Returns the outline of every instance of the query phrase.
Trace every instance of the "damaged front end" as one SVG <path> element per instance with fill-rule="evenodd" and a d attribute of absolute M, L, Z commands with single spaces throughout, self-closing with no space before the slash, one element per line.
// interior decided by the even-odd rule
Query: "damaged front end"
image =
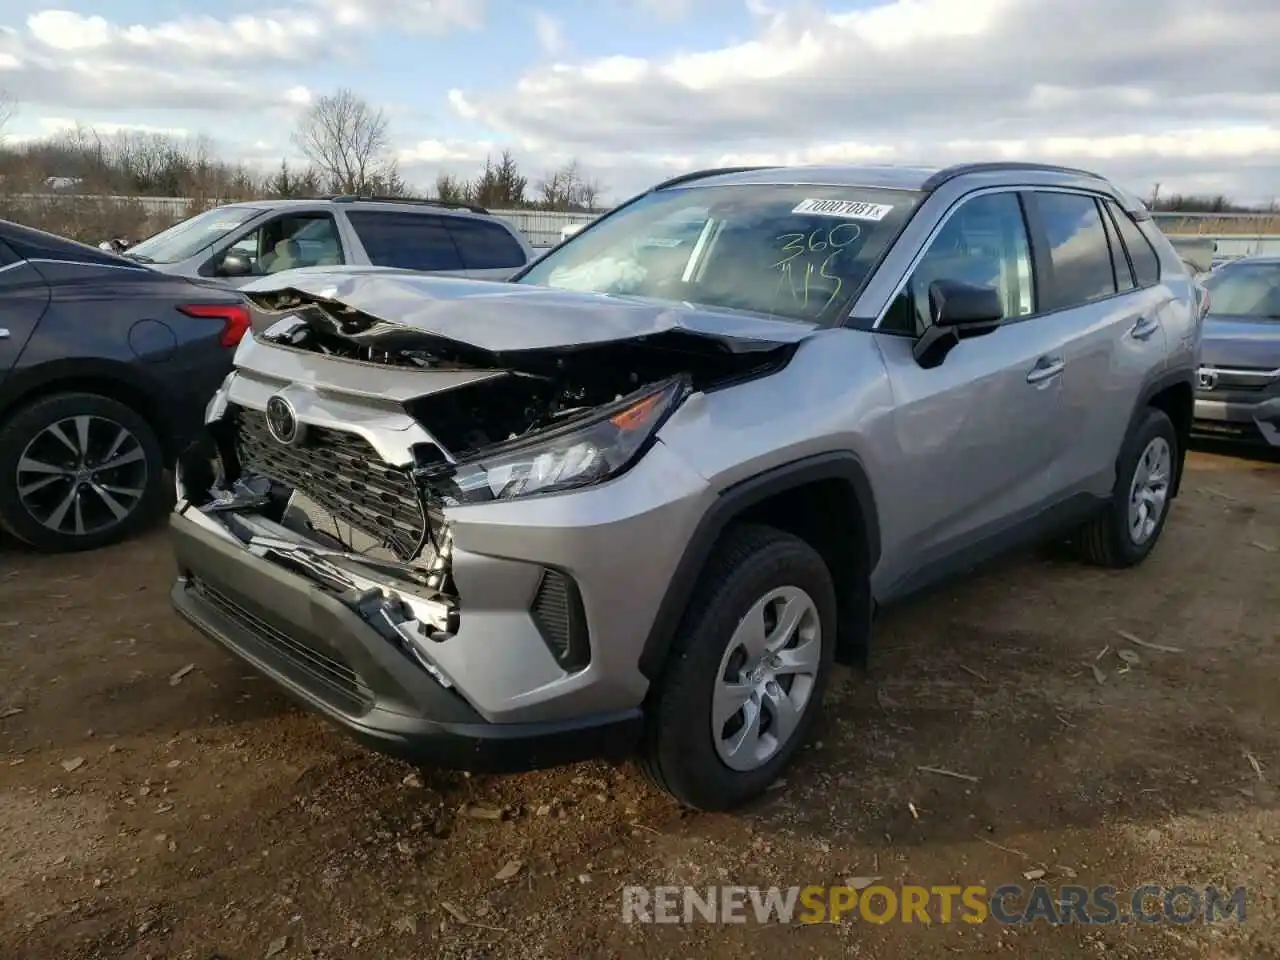
<path fill-rule="evenodd" d="M 647 325 L 645 334 L 503 350 L 372 314 L 344 302 L 291 288 L 252 293 L 254 332 L 237 353 L 237 368 L 208 406 L 208 444 L 188 452 L 179 465 L 178 512 L 263 559 L 306 577 L 338 600 L 447 687 L 455 684 L 432 651 L 458 634 L 466 611 L 452 574 L 453 529 L 449 514 L 463 507 L 571 491 L 619 477 L 643 456 L 664 423 L 689 395 L 767 373 L 785 363 L 793 343 L 753 339 L 726 340 L 681 328 L 679 322 Z M 566 643 L 555 654 L 565 671 L 584 666 L 583 654 Z M 483 321 L 494 304 L 467 303 L 492 341 L 495 329 Z"/>

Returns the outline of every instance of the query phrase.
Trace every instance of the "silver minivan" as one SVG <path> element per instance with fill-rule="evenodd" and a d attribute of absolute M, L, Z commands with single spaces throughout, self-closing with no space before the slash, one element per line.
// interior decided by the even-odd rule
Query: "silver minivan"
<path fill-rule="evenodd" d="M 351 265 L 389 267 L 476 279 L 505 280 L 534 259 L 533 249 L 516 228 L 480 207 L 435 201 L 342 196 L 322 199 L 253 201 L 223 205 L 191 217 L 127 249 L 123 255 L 165 273 L 218 280 L 238 287 L 254 278 L 302 267 Z"/>

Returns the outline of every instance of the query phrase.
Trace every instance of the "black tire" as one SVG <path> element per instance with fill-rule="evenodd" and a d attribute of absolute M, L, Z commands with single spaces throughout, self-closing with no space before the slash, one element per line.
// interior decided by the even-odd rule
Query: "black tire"
<path fill-rule="evenodd" d="M 138 412 L 115 400 L 98 394 L 77 392 L 44 396 L 19 409 L 0 426 L 0 525 L 9 533 L 40 552 L 53 553 L 96 549 L 126 539 L 157 516 L 166 499 L 164 451 L 154 430 Z M 100 529 L 86 519 L 84 533 L 75 533 L 73 519 L 70 530 L 57 530 L 43 524 L 20 497 L 18 486 L 19 462 L 29 445 L 51 426 L 78 417 L 92 417 L 95 439 L 113 424 L 124 429 L 137 443 L 129 442 L 127 450 L 141 450 L 141 456 L 128 465 L 145 469 L 131 469 L 125 482 L 144 492 L 136 498 L 113 495 L 113 501 L 128 510 L 120 520 L 92 490 L 85 494 L 96 498 L 92 504 L 86 503 L 84 508 L 95 520 L 103 517 Z M 96 478 L 105 485 L 120 484 L 122 474 L 107 472 Z M 60 493 L 60 479 L 49 486 L 49 495 L 56 498 Z"/>
<path fill-rule="evenodd" d="M 835 653 L 837 620 L 835 590 L 829 570 L 819 554 L 802 539 L 770 527 L 742 525 L 728 530 L 700 577 L 651 700 L 640 761 L 642 769 L 653 782 L 688 808 L 725 811 L 758 796 L 775 780 L 807 738 L 820 709 Z M 750 607 L 775 587 L 799 587 L 813 600 L 822 637 L 819 662 L 812 689 L 792 735 L 765 764 L 746 772 L 732 770 L 719 756 L 712 735 L 711 706 L 718 670 L 736 627 Z"/>
<path fill-rule="evenodd" d="M 1157 438 L 1163 438 L 1170 448 L 1169 492 L 1176 486 L 1180 461 L 1177 433 L 1168 415 L 1156 408 L 1147 408 L 1130 430 L 1117 461 L 1116 481 L 1111 500 L 1102 511 L 1082 527 L 1076 539 L 1079 552 L 1084 561 L 1094 565 L 1116 569 L 1135 566 L 1146 558 L 1160 538 L 1172 504 L 1172 496 L 1166 494 L 1162 510 L 1151 534 L 1141 543 L 1136 543 L 1130 533 L 1128 522 L 1130 491 L 1140 459 L 1150 443 Z"/>

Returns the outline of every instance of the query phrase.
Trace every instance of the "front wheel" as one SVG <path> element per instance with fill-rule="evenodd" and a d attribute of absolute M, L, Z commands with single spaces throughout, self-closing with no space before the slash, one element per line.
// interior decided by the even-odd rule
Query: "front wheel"
<path fill-rule="evenodd" d="M 1177 433 L 1168 415 L 1156 408 L 1148 408 L 1127 437 L 1117 463 L 1116 483 L 1110 504 L 1082 529 L 1078 542 L 1083 559 L 1092 564 L 1114 568 L 1131 567 L 1143 561 L 1159 539 L 1166 521 L 1179 463 Z"/>
<path fill-rule="evenodd" d="M 786 767 L 805 740 L 818 713 L 832 665 L 836 639 L 836 598 L 831 576 L 821 556 L 803 540 L 771 527 L 744 526 L 730 530 L 703 572 L 681 624 L 650 710 L 641 764 L 650 778 L 684 805 L 703 810 L 726 810 L 759 795 Z"/>
<path fill-rule="evenodd" d="M 36 399 L 0 426 L 0 526 L 35 549 L 45 552 L 64 552 L 97 548 L 127 537 L 156 514 L 165 497 L 163 452 L 154 430 L 136 411 L 114 399 L 91 393 L 64 393 Z"/>

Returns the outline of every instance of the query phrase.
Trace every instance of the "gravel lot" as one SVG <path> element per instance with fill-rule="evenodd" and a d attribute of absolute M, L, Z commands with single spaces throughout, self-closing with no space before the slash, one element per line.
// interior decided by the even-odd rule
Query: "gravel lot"
<path fill-rule="evenodd" d="M 288 702 L 177 620 L 166 602 L 172 567 L 163 530 L 109 552 L 45 559 L 0 546 L 0 954 L 3 958 L 466 958 L 747 956 L 927 958 L 952 956 L 1246 958 L 1280 955 L 1280 828 L 1274 783 L 1280 776 L 1280 646 L 1280 463 L 1197 453 L 1161 545 L 1145 567 L 1119 575 L 1082 567 L 1049 551 L 1020 556 L 888 614 L 879 627 L 869 672 L 840 672 L 818 738 L 781 788 L 739 815 L 685 815 L 629 770 L 596 764 L 504 779 L 420 771 L 368 754 Z M 1248 886 L 1248 921 L 1239 924 L 1084 927 L 869 924 L 860 919 L 818 926 L 624 925 L 619 890 L 624 884 L 826 884 L 861 875 L 923 885 L 1018 882 L 1033 867 L 1048 870 L 1047 882 Z M 966 773 L 978 782 L 918 772 L 920 764 Z M 1132 644 L 1119 631 L 1181 651 L 1164 653 Z M 1120 649 L 1138 656 L 1126 673 Z"/>

